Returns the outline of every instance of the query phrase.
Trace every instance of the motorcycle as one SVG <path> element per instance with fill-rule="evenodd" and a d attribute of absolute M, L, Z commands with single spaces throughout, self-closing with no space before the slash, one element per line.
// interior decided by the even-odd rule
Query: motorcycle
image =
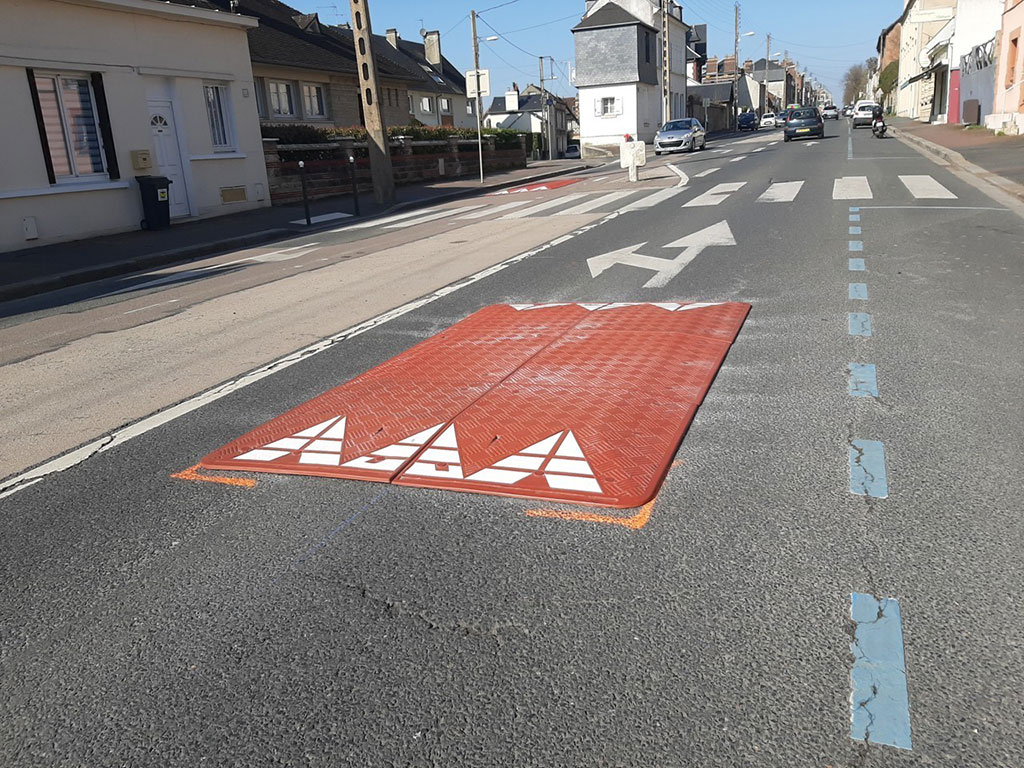
<path fill-rule="evenodd" d="M 887 129 L 884 119 L 879 118 L 873 121 L 872 126 L 872 132 L 876 138 L 883 138 Z"/>

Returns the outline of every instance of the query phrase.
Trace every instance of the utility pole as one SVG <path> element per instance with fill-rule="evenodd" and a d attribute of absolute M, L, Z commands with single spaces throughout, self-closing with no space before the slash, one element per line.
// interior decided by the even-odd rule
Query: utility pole
<path fill-rule="evenodd" d="M 769 32 L 766 36 L 766 49 L 765 64 L 764 87 L 765 91 L 764 102 L 764 106 L 762 111 L 762 115 L 768 111 L 768 96 L 769 92 L 768 89 L 769 85 L 768 78 L 771 43 L 771 35 Z"/>
<path fill-rule="evenodd" d="M 666 123 L 673 118 L 671 111 L 671 94 L 670 90 L 671 76 L 671 70 L 669 36 L 669 11 L 673 0 L 661 0 L 660 4 L 662 16 L 662 39 L 663 45 L 662 58 L 663 62 L 662 73 L 663 81 L 662 85 L 663 117 L 662 124 Z"/>
<path fill-rule="evenodd" d="M 479 174 L 480 182 L 484 183 L 484 170 L 482 146 L 482 138 L 480 82 L 479 43 L 476 22 L 477 16 L 475 10 L 471 10 L 471 22 L 473 42 L 474 69 L 476 85 L 475 107 L 478 138 L 478 148 Z"/>
<path fill-rule="evenodd" d="M 734 49 L 734 77 L 733 100 L 733 128 L 736 129 L 738 122 L 738 95 L 739 73 L 738 58 L 739 50 L 740 6 L 739 2 L 734 3 L 735 26 Z"/>
<path fill-rule="evenodd" d="M 551 151 L 550 138 L 548 134 L 547 106 L 546 104 L 547 100 L 544 85 L 544 56 L 539 56 L 539 71 L 541 96 L 541 114 L 542 154 L 545 146 L 547 150 L 548 160 L 551 160 Z"/>
<path fill-rule="evenodd" d="M 353 23 L 353 31 L 357 60 L 357 66 L 366 127 L 368 135 L 368 145 L 374 196 L 378 204 L 389 205 L 394 202 L 395 197 L 393 172 L 388 142 L 379 102 L 379 89 L 377 83 L 376 63 L 371 49 L 372 33 L 368 0 L 349 0 Z"/>

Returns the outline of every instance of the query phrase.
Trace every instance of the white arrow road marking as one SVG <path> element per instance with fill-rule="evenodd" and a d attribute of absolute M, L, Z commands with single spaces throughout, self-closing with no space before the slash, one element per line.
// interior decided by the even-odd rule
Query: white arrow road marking
<path fill-rule="evenodd" d="M 808 147 L 816 145 L 819 142 L 815 141 L 805 142 L 804 146 Z"/>
<path fill-rule="evenodd" d="M 757 199 L 757 202 L 789 202 L 793 201 L 803 186 L 804 181 L 793 181 L 789 182 L 776 182 L 770 185 L 768 189 Z"/>
<path fill-rule="evenodd" d="M 677 185 L 680 187 L 684 186 L 688 183 L 689 179 L 688 175 L 681 169 L 675 165 L 670 163 L 671 164 L 667 164 L 669 169 L 674 173 L 679 176 L 680 180 Z"/>
<path fill-rule="evenodd" d="M 735 240 L 726 221 L 722 221 L 718 223 L 668 244 L 663 247 L 683 247 L 683 251 L 673 259 L 653 257 L 637 253 L 646 243 L 641 243 L 587 259 L 588 267 L 592 277 L 598 276 L 615 264 L 623 264 L 653 271 L 657 273 L 644 284 L 644 288 L 664 287 L 707 247 L 736 245 Z"/>
<path fill-rule="evenodd" d="M 691 207 L 714 206 L 719 204 L 731 194 L 744 186 L 747 182 L 731 182 L 717 185 L 710 190 L 687 202 L 681 207 Z"/>
<path fill-rule="evenodd" d="M 720 170 L 720 167 L 713 167 L 705 170 L 697 174 L 695 174 L 695 178 L 702 178 L 710 175 L 719 170 Z"/>

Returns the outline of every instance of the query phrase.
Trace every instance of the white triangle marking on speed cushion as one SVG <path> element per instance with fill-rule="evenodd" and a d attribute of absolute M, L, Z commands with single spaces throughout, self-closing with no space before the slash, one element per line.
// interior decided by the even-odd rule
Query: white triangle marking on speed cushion
<path fill-rule="evenodd" d="M 312 427 L 310 427 L 294 434 L 294 437 L 301 438 L 313 438 L 318 436 L 325 430 L 336 422 L 340 417 L 335 417 Z"/>
<path fill-rule="evenodd" d="M 532 454 L 547 455 L 554 446 L 558 439 L 563 433 L 559 432 L 541 441 L 521 450 L 520 453 L 525 454 Z"/>
<path fill-rule="evenodd" d="M 300 452 L 299 462 L 335 465 L 339 464 L 341 447 L 344 436 L 346 419 L 340 415 L 304 429 L 288 437 L 278 439 L 261 447 L 236 456 L 235 460 L 270 462 L 276 460 L 295 452 Z M 308 453 L 309 447 L 318 444 L 313 453 Z M 337 447 L 337 459 L 333 458 L 335 443 Z M 324 440 L 329 436 L 335 440 Z M 331 453 L 322 453 L 326 450 Z"/>
<path fill-rule="evenodd" d="M 559 456 L 583 459 L 584 455 L 576 439 L 570 430 L 554 455 Z"/>
<path fill-rule="evenodd" d="M 372 451 L 368 454 L 346 462 L 341 466 L 382 472 L 392 472 L 398 469 L 412 457 L 444 424 L 441 423 L 405 438 L 394 444 Z"/>

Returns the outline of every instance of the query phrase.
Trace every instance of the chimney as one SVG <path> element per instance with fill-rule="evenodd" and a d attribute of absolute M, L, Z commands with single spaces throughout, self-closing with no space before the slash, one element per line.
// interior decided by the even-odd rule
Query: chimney
<path fill-rule="evenodd" d="M 750 59 L 746 59 L 743 65 L 744 72 L 749 73 L 753 72 L 754 66 L 754 62 Z"/>
<path fill-rule="evenodd" d="M 515 112 L 519 110 L 519 94 L 518 87 L 513 83 L 513 89 L 506 91 L 505 96 L 505 112 Z"/>
<path fill-rule="evenodd" d="M 397 29 L 392 28 L 386 30 L 386 38 L 389 44 L 393 47 L 397 49 L 398 45 L 399 35 Z"/>
<path fill-rule="evenodd" d="M 706 66 L 706 70 L 707 76 L 713 78 L 717 76 L 718 72 L 718 57 L 711 57 L 707 59 Z"/>
<path fill-rule="evenodd" d="M 424 47 L 425 57 L 429 64 L 440 69 L 442 65 L 442 61 L 440 37 L 439 31 L 435 30 L 424 33 Z"/>

